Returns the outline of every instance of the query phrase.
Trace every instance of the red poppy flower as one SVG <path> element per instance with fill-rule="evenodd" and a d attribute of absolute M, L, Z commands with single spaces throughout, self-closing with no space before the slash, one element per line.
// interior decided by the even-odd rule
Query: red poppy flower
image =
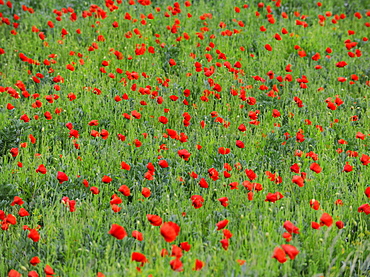
<path fill-rule="evenodd" d="M 35 271 L 29 271 L 27 277 L 39 277 L 39 274 Z M 46 275 L 49 276 L 51 275 Z"/>
<path fill-rule="evenodd" d="M 216 224 L 217 230 L 220 230 L 224 228 L 228 225 L 229 221 L 226 219 L 221 221 L 220 221 Z"/>
<path fill-rule="evenodd" d="M 3 220 L 7 222 L 5 223 L 8 223 L 12 225 L 15 225 L 17 222 L 16 217 L 14 215 L 10 214 L 8 214 L 6 218 Z"/>
<path fill-rule="evenodd" d="M 267 51 L 272 51 L 272 49 L 271 45 L 267 44 L 264 46 Z"/>
<path fill-rule="evenodd" d="M 370 186 L 366 188 L 364 192 L 367 197 L 370 198 Z"/>
<path fill-rule="evenodd" d="M 226 197 L 222 197 L 217 200 L 220 201 L 221 205 L 225 207 L 229 206 L 228 205 L 228 203 L 229 199 Z"/>
<path fill-rule="evenodd" d="M 316 222 L 311 222 L 311 227 L 314 229 L 320 229 L 320 224 Z"/>
<path fill-rule="evenodd" d="M 72 130 L 73 126 L 74 125 L 70 122 L 69 122 L 65 124 L 66 128 L 69 128 L 67 129 Z"/>
<path fill-rule="evenodd" d="M 151 225 L 156 226 L 160 226 L 162 223 L 162 218 L 157 215 L 153 215 L 149 214 L 148 213 L 147 218 Z"/>
<path fill-rule="evenodd" d="M 208 188 L 209 186 L 207 182 L 204 178 L 201 178 L 199 182 L 199 186 L 203 188 Z"/>
<path fill-rule="evenodd" d="M 304 185 L 304 180 L 301 176 L 297 175 L 295 175 L 294 177 L 293 175 L 292 182 L 296 184 L 300 187 L 303 187 Z"/>
<path fill-rule="evenodd" d="M 26 115 L 28 114 L 25 114 L 21 116 L 20 119 L 21 120 L 25 122 L 29 122 L 30 120 L 30 118 Z"/>
<path fill-rule="evenodd" d="M 14 109 L 14 106 L 12 104 L 8 103 L 6 107 L 7 107 L 8 110 L 10 110 Z"/>
<path fill-rule="evenodd" d="M 172 249 L 171 256 L 178 258 L 181 258 L 183 255 L 182 251 L 183 251 L 180 247 L 174 244 L 173 246 L 172 244 Z"/>
<path fill-rule="evenodd" d="M 102 182 L 105 183 L 110 183 L 112 180 L 112 178 L 108 177 L 110 176 L 104 175 L 102 178 Z"/>
<path fill-rule="evenodd" d="M 19 153 L 19 152 L 18 148 L 11 148 L 10 152 L 12 156 L 13 157 L 17 157 Z"/>
<path fill-rule="evenodd" d="M 167 250 L 166 249 L 162 249 L 160 254 L 162 258 L 163 257 L 164 257 L 169 255 Z"/>
<path fill-rule="evenodd" d="M 363 154 L 360 159 L 361 163 L 366 166 L 370 163 L 370 156 Z"/>
<path fill-rule="evenodd" d="M 266 196 L 266 197 L 265 201 L 268 202 L 274 202 L 272 203 L 276 202 L 276 201 L 281 199 L 285 197 L 279 192 L 274 192 L 276 193 L 268 193 Z"/>
<path fill-rule="evenodd" d="M 356 138 L 358 138 L 362 140 L 364 140 L 366 137 L 366 135 L 362 134 L 364 133 L 358 132 L 356 134 Z"/>
<path fill-rule="evenodd" d="M 72 138 L 70 137 L 79 138 L 80 135 L 79 134 L 77 130 L 71 129 L 69 132 L 69 137 Z"/>
<path fill-rule="evenodd" d="M 141 232 L 134 230 L 136 231 L 132 231 L 132 237 L 140 241 L 143 241 L 143 234 Z"/>
<path fill-rule="evenodd" d="M 50 112 L 48 111 L 47 110 L 44 114 L 44 116 L 47 120 L 51 120 L 52 118 L 52 116 Z"/>
<path fill-rule="evenodd" d="M 34 266 L 41 262 L 38 256 L 36 256 L 32 258 L 31 257 L 30 264 Z"/>
<path fill-rule="evenodd" d="M 189 172 L 189 177 L 190 175 L 193 179 L 197 179 L 198 177 L 198 173 L 197 175 L 194 171 L 190 173 Z"/>
<path fill-rule="evenodd" d="M 337 221 L 336 223 L 336 227 L 339 229 L 343 229 L 344 227 L 344 222 L 342 221 Z"/>
<path fill-rule="evenodd" d="M 150 197 L 151 193 L 150 189 L 145 187 L 142 189 L 142 195 L 146 198 Z"/>
<path fill-rule="evenodd" d="M 118 213 L 121 209 L 121 207 L 117 206 L 119 205 L 113 204 L 111 206 L 112 211 L 116 213 Z"/>
<path fill-rule="evenodd" d="M 35 76 L 32 76 L 33 81 L 36 83 L 40 83 L 42 81 Z M 67 69 L 72 70 L 68 68 L 68 67 L 67 65 Z M 74 69 L 73 67 L 73 69 L 72 72 Z"/>
<path fill-rule="evenodd" d="M 286 254 L 288 255 L 291 260 L 294 260 L 297 255 L 298 255 L 300 251 L 296 249 L 297 248 L 292 245 L 290 245 L 284 244 L 286 245 L 281 245 L 281 246 Z"/>
<path fill-rule="evenodd" d="M 319 165 L 320 164 L 314 163 L 313 162 L 310 166 L 310 170 L 311 170 L 318 174 L 319 173 L 323 170 L 322 169 Z"/>
<path fill-rule="evenodd" d="M 36 138 L 31 134 L 30 133 L 29 138 L 30 142 L 33 144 L 37 143 L 36 142 Z"/>
<path fill-rule="evenodd" d="M 167 168 L 168 166 L 168 164 L 166 160 L 160 160 L 158 163 L 161 168 Z"/>
<path fill-rule="evenodd" d="M 343 172 L 350 172 L 354 169 L 353 168 L 347 161 L 343 169 Z"/>
<path fill-rule="evenodd" d="M 134 118 L 139 119 L 141 118 L 141 114 L 135 110 L 134 109 L 131 113 L 131 114 Z"/>
<path fill-rule="evenodd" d="M 5 217 L 5 212 L 2 210 L 0 210 L 0 220 L 4 220 L 6 216 Z"/>
<path fill-rule="evenodd" d="M 366 203 L 366 204 L 361 205 L 358 209 L 359 214 L 360 213 L 364 212 L 366 215 L 370 214 L 370 205 Z"/>
<path fill-rule="evenodd" d="M 167 124 L 168 122 L 168 121 L 167 117 L 163 116 L 160 116 L 158 119 L 159 122 L 163 124 Z"/>
<path fill-rule="evenodd" d="M 208 168 L 208 173 L 210 178 L 214 181 L 218 180 L 219 179 L 219 175 L 218 171 L 214 168 L 210 168 L 209 170 Z"/>
<path fill-rule="evenodd" d="M 234 190 L 232 189 L 238 189 L 238 187 L 239 183 L 237 182 L 233 182 L 229 184 L 230 189 Z"/>
<path fill-rule="evenodd" d="M 327 104 L 327 108 L 331 109 L 332 110 L 336 110 L 337 108 L 337 106 L 332 102 L 328 101 Z"/>
<path fill-rule="evenodd" d="M 95 195 L 99 194 L 100 192 L 98 188 L 94 186 L 92 186 L 91 188 L 90 186 L 90 191 Z"/>
<path fill-rule="evenodd" d="M 176 259 L 170 261 L 170 265 L 172 270 L 179 272 L 182 272 L 183 270 L 183 265 L 180 259 L 176 258 Z"/>
<path fill-rule="evenodd" d="M 26 209 L 22 208 L 20 208 L 20 210 L 18 212 L 19 216 L 22 217 L 29 216 L 30 215 Z"/>
<path fill-rule="evenodd" d="M 251 181 L 255 180 L 257 177 L 256 173 L 251 169 L 246 169 L 245 172 L 247 176 L 250 180 Z"/>
<path fill-rule="evenodd" d="M 176 61 L 174 59 L 170 59 L 169 62 L 169 64 L 171 67 L 176 65 Z"/>
<path fill-rule="evenodd" d="M 309 152 L 305 154 L 307 155 L 304 156 L 309 157 L 310 157 L 315 161 L 319 160 L 318 159 L 318 155 L 316 154 L 312 151 Z"/>
<path fill-rule="evenodd" d="M 40 164 L 36 170 L 37 173 L 46 174 L 47 170 L 45 166 L 42 164 L 41 165 Z"/>
<path fill-rule="evenodd" d="M 170 221 L 163 223 L 163 224 L 160 229 L 160 232 L 163 237 L 166 241 L 167 242 L 171 242 L 175 240 L 178 235 L 180 231 L 180 227 L 175 223 Z"/>
<path fill-rule="evenodd" d="M 286 254 L 284 250 L 278 247 L 277 246 L 274 250 L 272 258 L 278 259 L 277 260 L 281 263 L 285 263 L 287 261 Z"/>
<path fill-rule="evenodd" d="M 128 186 L 124 185 L 123 185 L 117 190 L 120 192 L 125 196 L 130 196 L 130 188 Z"/>
<path fill-rule="evenodd" d="M 238 130 L 242 132 L 245 132 L 246 130 L 246 126 L 244 124 L 240 124 L 242 125 L 239 125 Z"/>
<path fill-rule="evenodd" d="M 171 95 L 169 98 L 173 101 L 177 101 L 178 97 L 179 96 L 174 95 Z"/>
<path fill-rule="evenodd" d="M 297 163 L 293 164 L 290 168 L 290 171 L 295 173 L 299 173 L 300 172 L 300 168 L 298 164 Z"/>
<path fill-rule="evenodd" d="M 87 124 L 90 126 L 98 126 L 99 124 L 98 120 L 92 120 Z"/>
<path fill-rule="evenodd" d="M 131 260 L 133 261 L 140 262 L 142 267 L 147 261 L 148 261 L 145 255 L 141 253 L 137 252 L 133 252 L 131 256 Z"/>
<path fill-rule="evenodd" d="M 136 139 L 133 141 L 133 142 L 137 148 L 142 146 L 142 144 L 140 140 Z"/>
<path fill-rule="evenodd" d="M 13 206 L 18 205 L 20 206 L 25 203 L 23 202 L 25 201 L 21 200 L 23 199 L 17 196 L 15 196 L 12 203 L 9 205 Z"/>
<path fill-rule="evenodd" d="M 121 162 L 121 169 L 123 169 L 129 171 L 131 167 L 130 166 L 130 165 L 124 162 Z"/>
<path fill-rule="evenodd" d="M 292 233 L 299 234 L 299 228 L 295 226 L 292 222 L 288 221 L 285 221 L 283 226 L 287 231 L 287 233 L 288 231 L 291 235 Z"/>
<path fill-rule="evenodd" d="M 261 184 L 257 183 L 251 183 L 250 181 L 246 180 L 245 182 L 244 180 L 242 184 L 247 190 L 252 191 L 254 190 L 258 192 L 259 191 L 263 190 L 263 188 Z"/>
<path fill-rule="evenodd" d="M 310 202 L 311 209 L 312 207 L 314 210 L 318 210 L 320 206 L 320 205 L 319 201 L 315 200 L 316 199 L 311 199 Z"/>
<path fill-rule="evenodd" d="M 332 225 L 333 221 L 332 217 L 329 214 L 325 213 L 321 216 L 320 221 L 320 226 L 322 226 L 327 225 L 325 226 L 330 227 Z"/>
<path fill-rule="evenodd" d="M 111 197 L 110 203 L 111 205 L 116 204 L 120 204 L 122 203 L 122 199 L 115 194 L 114 193 Z"/>
<path fill-rule="evenodd" d="M 224 250 L 227 250 L 229 246 L 229 239 L 225 238 L 225 239 L 220 240 L 220 242 Z"/>
<path fill-rule="evenodd" d="M 76 210 L 75 205 L 76 205 L 76 201 L 74 200 L 70 200 L 69 202 L 68 200 L 68 204 L 70 212 L 74 212 Z"/>
<path fill-rule="evenodd" d="M 245 146 L 243 142 L 239 140 L 236 141 L 236 146 L 239 148 L 244 148 Z"/>
<path fill-rule="evenodd" d="M 44 267 L 44 273 L 47 275 L 54 275 L 55 273 L 51 266 L 47 265 Z"/>
<path fill-rule="evenodd" d="M 221 147 L 218 149 L 218 153 L 224 155 L 229 154 L 230 153 L 230 149 L 228 148 Z"/>
<path fill-rule="evenodd" d="M 195 209 L 197 209 L 201 207 L 202 207 L 204 200 L 202 196 L 200 195 L 195 195 L 191 196 L 191 198 L 192 204 Z"/>
<path fill-rule="evenodd" d="M 154 165 L 150 162 L 149 162 L 146 167 L 147 167 L 148 171 L 147 173 L 150 175 L 154 175 L 155 169 Z M 144 176 L 145 178 L 145 173 Z"/>
<path fill-rule="evenodd" d="M 126 139 L 126 137 L 125 136 L 121 134 L 117 134 L 118 139 L 122 141 L 125 141 Z"/>
<path fill-rule="evenodd" d="M 255 120 L 259 118 L 258 117 L 259 111 L 257 110 L 256 112 L 252 111 L 249 111 L 248 115 L 251 120 Z"/>
<path fill-rule="evenodd" d="M 276 109 L 274 109 L 272 113 L 272 115 L 275 119 L 276 118 L 281 116 L 280 112 Z"/>
<path fill-rule="evenodd" d="M 22 274 L 17 271 L 13 269 L 11 269 L 8 273 L 8 275 L 6 276 L 11 277 L 22 277 Z"/>
<path fill-rule="evenodd" d="M 31 229 L 29 235 L 28 233 L 28 238 L 29 238 L 35 242 L 38 242 L 40 238 L 40 236 L 37 230 L 35 229 Z"/>
<path fill-rule="evenodd" d="M 290 233 L 286 232 L 285 233 L 284 232 L 282 236 L 286 241 L 287 242 L 288 242 L 292 240 L 292 235 Z"/>
<path fill-rule="evenodd" d="M 181 150 L 179 150 L 178 153 L 179 156 L 186 161 L 188 161 L 188 160 L 191 155 L 191 153 L 190 153 L 185 149 Z"/>
<path fill-rule="evenodd" d="M 57 174 L 57 178 L 60 184 L 62 184 L 64 182 L 69 180 L 68 176 L 63 172 L 58 171 Z"/>
<path fill-rule="evenodd" d="M 191 269 L 195 271 L 201 270 L 204 266 L 205 264 L 203 261 L 196 259 L 194 267 Z"/>
<path fill-rule="evenodd" d="M 103 129 L 102 130 L 100 134 L 101 138 L 105 140 L 109 137 L 109 134 L 107 130 Z"/>
<path fill-rule="evenodd" d="M 234 235 L 227 229 L 223 229 L 224 238 L 229 239 Z"/>
<path fill-rule="evenodd" d="M 180 245 L 181 249 L 187 252 L 190 251 L 191 247 L 191 245 L 187 242 L 184 242 L 180 243 Z"/>
<path fill-rule="evenodd" d="M 297 142 L 301 142 L 305 141 L 304 135 L 300 132 L 297 132 L 296 135 L 296 140 Z"/>
<path fill-rule="evenodd" d="M 338 200 L 335 200 L 334 204 L 339 206 L 343 206 L 343 201 L 340 199 L 336 199 Z"/>
<path fill-rule="evenodd" d="M 339 61 L 341 62 L 336 63 L 336 67 L 341 68 L 346 66 L 348 64 L 344 61 Z"/>
<path fill-rule="evenodd" d="M 74 71 L 75 69 L 73 65 L 69 64 L 67 64 L 66 69 L 71 70 L 69 71 Z"/>
<path fill-rule="evenodd" d="M 112 224 L 110 231 L 107 233 L 109 234 L 120 240 L 121 240 L 128 235 L 127 234 L 124 228 L 121 226 L 117 224 Z"/>

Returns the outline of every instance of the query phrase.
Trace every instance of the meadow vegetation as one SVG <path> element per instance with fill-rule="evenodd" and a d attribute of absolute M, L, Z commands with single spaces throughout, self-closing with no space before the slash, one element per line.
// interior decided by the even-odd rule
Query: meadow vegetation
<path fill-rule="evenodd" d="M 291 0 L 241 1 L 100 0 L 94 1 L 0 1 L 0 226 L 0 276 L 270 276 L 370 276 L 370 145 L 370 49 L 369 45 L 370 7 L 367 1 L 295 1 Z"/>

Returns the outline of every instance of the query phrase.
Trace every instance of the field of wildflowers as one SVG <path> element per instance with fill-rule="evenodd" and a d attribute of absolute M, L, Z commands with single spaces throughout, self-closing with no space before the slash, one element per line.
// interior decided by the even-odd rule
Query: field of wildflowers
<path fill-rule="evenodd" d="M 370 3 L 366 1 L 296 1 L 292 0 L 240 1 L 100 0 L 94 1 L 10 1 L 0 0 L 0 276 L 16 277 L 23 276 L 288 276 L 370 276 L 370 100 Z"/>

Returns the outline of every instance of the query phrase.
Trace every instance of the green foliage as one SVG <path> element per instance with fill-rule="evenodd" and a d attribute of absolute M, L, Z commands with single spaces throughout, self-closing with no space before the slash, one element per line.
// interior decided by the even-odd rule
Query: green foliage
<path fill-rule="evenodd" d="M 369 200 L 363 192 L 369 185 L 370 167 L 362 164 L 359 157 L 370 154 L 369 138 L 370 106 L 368 94 L 370 43 L 362 38 L 368 36 L 366 1 L 328 0 L 319 8 L 317 1 L 289 0 L 276 7 L 277 1 L 265 2 L 263 8 L 257 6 L 260 1 L 250 1 L 245 9 L 245 1 L 194 0 L 189 8 L 179 1 L 181 12 L 173 16 L 174 1 L 152 0 L 151 6 L 131 5 L 125 0 L 110 12 L 109 1 L 98 0 L 95 4 L 107 12 L 107 18 L 82 16 L 82 11 L 91 10 L 89 1 L 36 1 L 13 1 L 13 9 L 0 4 L 1 17 L 20 23 L 19 28 L 0 22 L 0 46 L 6 52 L 0 56 L 0 105 L 0 211 L 17 216 L 17 223 L 6 231 L 0 230 L 0 276 L 6 276 L 11 268 L 26 276 L 31 269 L 41 274 L 46 264 L 51 265 L 58 276 L 96 276 L 98 271 L 108 276 L 268 276 L 369 276 L 370 226 L 369 216 L 356 210 Z M 162 237 L 158 226 L 152 226 L 147 219 L 148 214 L 160 215 L 164 222 L 173 221 L 181 227 L 180 233 L 174 242 L 168 243 Z M 168 263 L 175 258 L 159 254 L 165 248 L 171 255 L 172 247 L 186 241 L 192 246 L 189 252 L 183 252 L 184 273 L 174 272 Z M 281 264 L 271 257 L 274 249 L 283 244 L 293 245 L 301 252 L 293 259 Z M 250 182 L 262 185 L 262 191 L 253 191 L 253 201 L 242 183 L 248 179 L 245 169 L 252 169 L 258 177 Z M 226 228 L 233 234 L 227 251 L 222 248 L 223 231 L 217 231 L 216 223 L 225 219 L 230 220 Z M 22 93 L 15 85 L 18 80 L 24 83 L 31 97 L 12 98 L 4 88 L 11 87 Z M 301 230 L 289 242 L 285 241 L 283 223 L 289 219 Z M 129 235 L 119 241 L 107 233 L 113 223 L 123 226 Z M 322 226 L 319 230 L 312 229 L 311 222 L 319 222 L 323 212 L 330 214 L 334 221 L 331 227 Z M 357 42 L 356 49 L 361 50 L 363 56 L 350 58 L 344 42 L 348 39 Z M 19 217 L 19 205 L 10 206 L 14 196 L 21 197 L 30 216 Z M 149 262 L 140 267 L 140 263 L 131 261 L 132 251 L 145 254 Z M 38 229 L 41 241 L 33 243 L 23 225 Z M 60 22 L 53 11 L 72 7 L 78 17 L 77 21 L 70 20 L 71 13 L 64 10 Z M 115 194 L 121 198 L 120 211 L 115 213 L 110 202 Z M 266 201 L 266 194 L 280 192 L 284 197 L 273 203 Z M 325 100 L 334 101 L 337 96 L 345 102 L 330 111 Z M 191 201 L 193 195 L 203 196 L 203 206 L 196 210 Z M 303 188 L 292 182 L 293 176 L 306 173 Z M 192 153 L 188 161 L 181 159 L 177 152 L 183 148 Z M 56 178 L 58 171 L 65 172 L 70 179 L 60 184 Z M 346 18 L 334 24 L 327 11 L 336 15 L 345 14 Z M 206 264 L 201 271 L 192 271 L 196 258 Z M 281 183 L 269 180 L 266 170 L 283 178 Z M 138 241 L 130 235 L 135 229 L 143 233 L 144 241 Z M 304 75 L 308 78 L 307 88 L 302 88 L 296 80 Z M 20 52 L 41 64 L 37 65 L 19 59 Z M 117 190 L 123 185 L 130 187 L 130 196 L 124 196 Z M 154 165 L 153 180 L 145 179 L 150 163 Z M 309 169 L 314 161 L 321 166 L 322 172 L 318 174 Z M 34 267 L 28 263 L 33 256 L 40 256 L 41 263 Z M 273 37 L 285 27 L 288 31 L 279 42 Z M 76 201 L 76 210 L 71 212 L 65 197 Z M 243 100 L 242 92 L 256 99 L 255 105 Z M 219 179 L 212 180 L 208 172 L 213 167 L 219 174 Z M 135 55 L 135 48 L 146 44 L 146 53 Z M 179 136 L 175 139 L 167 137 L 168 129 L 174 129 Z M 317 211 L 309 206 L 313 198 L 321 203 Z M 20 154 L 13 158 L 9 152 L 12 147 L 20 149 Z M 54 79 L 58 74 L 64 78 L 56 90 Z M 78 131 L 78 138 L 70 134 L 68 122 Z M 32 119 L 27 124 L 18 118 L 25 113 Z M 129 79 L 125 71 L 138 73 L 138 79 Z M 343 68 L 336 68 L 335 63 L 343 60 L 349 64 Z M 42 164 L 48 169 L 45 175 L 35 170 Z M 300 173 L 293 173 L 290 168 L 296 162 L 300 168 Z M 353 168 L 352 172 L 342 172 L 347 161 Z M 220 197 L 229 198 L 227 208 L 220 204 Z M 147 198 L 142 195 L 143 188 L 149 188 L 152 194 Z M 358 74 L 359 80 L 350 85 L 351 74 Z M 207 180 L 208 188 L 199 187 L 200 178 Z M 341 219 L 346 226 L 339 230 L 334 224 Z M 326 15 L 325 24 L 318 24 L 318 15 Z M 215 73 L 206 77 L 204 69 L 212 67 Z M 229 154 L 219 154 L 219 147 L 231 149 Z M 31 79 L 38 73 L 43 75 L 38 84 Z M 158 123 L 160 115 L 168 118 L 168 124 Z M 33 7 L 35 14 L 23 10 L 22 5 Z M 296 20 L 306 20 L 308 28 L 296 24 Z M 102 183 L 104 174 L 112 178 L 111 183 Z M 365 140 L 356 138 L 357 131 L 366 134 Z M 167 160 L 169 167 L 161 168 L 159 160 Z M 120 168 L 123 161 L 130 165 L 130 171 Z M 170 30 L 177 21 L 179 26 L 177 34 Z M 246 146 L 238 149 L 235 140 L 241 140 Z M 319 52 L 322 58 L 315 62 L 311 57 Z M 142 115 L 140 119 L 132 117 L 134 109 Z M 276 20 L 273 25 L 266 20 L 272 14 Z M 300 58 L 296 46 L 308 55 Z M 30 133 L 37 139 L 35 144 L 29 143 Z M 183 121 L 187 112 L 191 116 L 189 124 Z M 45 42 L 39 39 L 38 32 L 46 34 Z M 197 61 L 203 66 L 199 72 L 194 69 Z M 75 71 L 66 70 L 66 64 L 73 64 Z M 292 82 L 283 80 L 288 73 L 292 75 Z M 101 193 L 92 194 L 91 187 L 97 187 Z M 155 47 L 155 54 L 148 53 L 148 46 Z M 339 76 L 347 78 L 346 83 L 337 82 Z M 295 97 L 300 97 L 303 106 L 298 107 Z M 348 29 L 356 30 L 356 35 L 348 36 Z M 238 183 L 238 189 L 230 189 L 230 183 Z M 114 51 L 121 51 L 123 58 L 119 60 Z M 264 50 L 267 43 L 272 45 L 273 51 Z M 169 59 L 175 59 L 176 66 L 169 66 Z M 184 97 L 184 89 L 190 89 L 190 96 Z M 67 97 L 71 92 L 77 97 L 72 101 Z M 258 114 L 256 121 L 252 121 L 250 113 Z M 12 111 L 6 108 L 8 103 L 16 106 Z M 282 114 L 276 117 L 271 114 L 276 109 Z M 246 132 L 237 128 L 242 124 L 246 125 Z M 46 24 L 49 20 L 55 24 L 53 29 Z M 343 206 L 334 204 L 339 199 L 343 200 Z M 317 154 L 316 161 L 306 153 Z M 45 118 L 45 112 L 50 112 L 52 119 Z M 56 61 L 47 67 L 45 60 Z M 275 74 L 273 79 L 267 75 L 270 70 Z M 98 125 L 88 125 L 93 120 L 98 120 Z M 283 19 L 281 12 L 286 12 L 289 18 Z M 125 19 L 126 12 L 132 16 L 132 20 Z M 119 28 L 111 27 L 114 21 L 118 22 Z M 69 34 L 61 37 L 63 27 Z M 93 42 L 99 47 L 89 51 Z M 177 101 L 170 100 L 171 94 L 178 97 Z M 353 16 L 360 11 L 362 20 Z M 228 29 L 233 35 L 221 35 Z M 270 14 L 265 10 L 269 4 L 272 10 Z M 332 47 L 331 56 L 324 50 Z M 103 129 L 110 134 L 102 138 Z M 20 15 L 20 20 L 14 20 L 14 14 Z M 286 72 L 289 63 L 293 72 Z M 42 102 L 41 106 L 34 105 L 36 100 Z M 302 134 L 304 139 L 297 139 L 297 134 Z M 18 35 L 9 34 L 14 28 Z M 238 60 L 242 67 L 233 66 Z M 246 261 L 241 266 L 236 260 Z M 92 137 L 95 130 L 100 136 Z M 186 135 L 187 141 L 178 140 Z M 155 19 L 147 18 L 151 12 Z M 143 145 L 136 147 L 135 140 Z M 26 141 L 27 147 L 19 147 Z"/>
<path fill-rule="evenodd" d="M 19 120 L 10 120 L 8 124 L 3 127 L 0 131 L 0 173 L 4 173 L 6 169 L 5 166 L 9 159 L 10 154 L 9 152 L 11 148 L 17 148 L 21 140 L 23 133 L 30 127 L 23 122 Z M 17 185 L 13 183 L 9 183 L 9 180 L 4 180 L 4 182 L 0 183 L 0 200 L 6 199 L 10 199 L 12 197 L 16 195 L 17 189 Z"/>
<path fill-rule="evenodd" d="M 2 157 L 9 154 L 9 149 L 18 147 L 19 143 L 21 142 L 21 138 L 24 133 L 28 128 L 29 130 L 29 126 L 23 122 L 22 121 L 13 119 L 9 121 L 7 125 L 3 127 L 0 131 L 0 157 Z"/>

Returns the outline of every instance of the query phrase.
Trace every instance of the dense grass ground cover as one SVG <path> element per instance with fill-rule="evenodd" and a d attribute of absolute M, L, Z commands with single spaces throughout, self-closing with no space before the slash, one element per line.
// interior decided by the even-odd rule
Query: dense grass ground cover
<path fill-rule="evenodd" d="M 134 276 L 138 275 L 169 276 L 370 276 L 369 142 L 370 110 L 369 2 L 365 1 L 228 1 L 188 1 L 184 2 L 136 0 L 86 2 L 76 1 L 0 1 L 0 224 L 0 276 Z"/>

